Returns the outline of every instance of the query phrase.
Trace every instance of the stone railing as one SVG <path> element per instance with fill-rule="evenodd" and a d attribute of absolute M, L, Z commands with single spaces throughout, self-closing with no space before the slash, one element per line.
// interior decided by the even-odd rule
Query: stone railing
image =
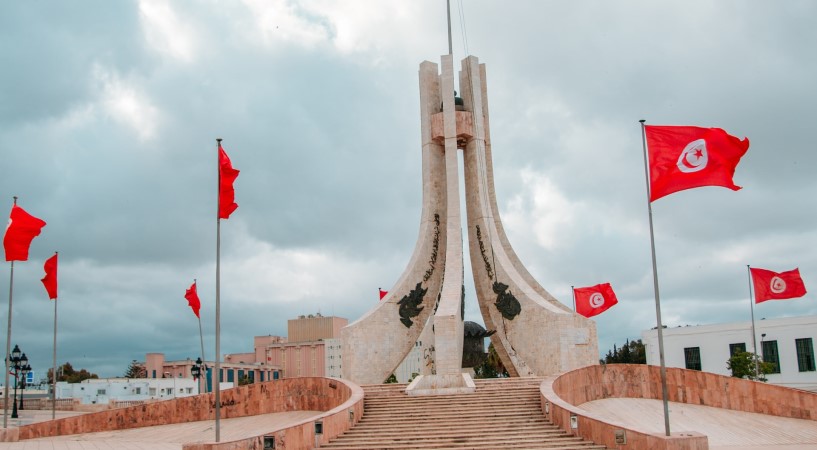
<path fill-rule="evenodd" d="M 691 432 L 673 433 L 669 437 L 661 433 L 648 433 L 623 424 L 602 419 L 576 406 L 590 401 L 608 398 L 640 398 L 662 400 L 662 392 L 659 366 L 611 364 L 586 367 L 546 379 L 540 387 L 543 412 L 556 424 L 567 431 L 611 448 L 639 448 L 677 450 L 708 450 L 708 439 L 703 434 Z M 817 394 L 809 392 L 698 371 L 673 368 L 666 368 L 669 401 L 808 420 L 817 420 Z M 627 445 L 622 446 L 620 442 L 626 439 Z"/>
<path fill-rule="evenodd" d="M 311 377 L 303 377 L 257 383 L 221 391 L 221 418 L 232 418 L 279 412 L 307 410 L 327 411 L 284 430 L 262 430 L 253 440 L 263 442 L 264 436 L 278 435 L 276 449 L 303 448 L 326 442 L 348 429 L 358 421 L 363 411 L 363 391 L 359 386 L 339 379 Z M 22 426 L 14 429 L 10 428 L 0 434 L 0 440 L 13 441 L 52 436 L 106 431 L 209 420 L 215 420 L 215 393 L 205 394 L 86 414 Z M 208 449 L 261 448 L 227 443 L 197 443 L 184 447 L 191 450 Z M 318 427 L 322 428 L 317 440 L 315 431 Z"/>

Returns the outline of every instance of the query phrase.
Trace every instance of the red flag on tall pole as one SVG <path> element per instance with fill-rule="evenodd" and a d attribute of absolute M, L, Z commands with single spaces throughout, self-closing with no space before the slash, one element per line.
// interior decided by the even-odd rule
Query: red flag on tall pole
<path fill-rule="evenodd" d="M 11 211 L 8 225 L 3 240 L 6 261 L 27 261 L 31 242 L 41 233 L 41 229 L 46 225 L 46 222 L 29 214 L 22 208 L 14 204 Z"/>
<path fill-rule="evenodd" d="M 769 300 L 776 300 L 796 298 L 804 296 L 807 292 L 798 268 L 788 271 L 778 273 L 770 270 L 755 268 L 750 268 L 754 290 L 755 303 L 759 303 Z"/>
<path fill-rule="evenodd" d="M 228 219 L 231 214 L 236 210 L 238 206 L 235 202 L 235 195 L 233 183 L 237 178 L 240 171 L 233 168 L 232 164 L 230 159 L 219 142 L 218 146 L 219 154 L 219 196 L 218 219 Z"/>
<path fill-rule="evenodd" d="M 574 288 L 576 303 L 576 312 L 587 318 L 597 315 L 605 311 L 617 303 L 617 298 L 609 282 L 593 286 L 581 288 Z"/>
<path fill-rule="evenodd" d="M 186 290 L 185 296 L 184 296 L 196 316 L 196 317 L 200 318 L 200 300 L 197 294 L 197 290 L 196 281 Z"/>
<path fill-rule="evenodd" d="M 49 296 L 49 299 L 55 300 L 57 299 L 58 275 L 58 254 L 56 251 L 54 255 L 45 261 L 44 266 L 45 276 L 41 280 Z"/>
<path fill-rule="evenodd" d="M 719 128 L 705 128 L 689 126 L 660 126 L 646 125 L 645 130 L 647 147 L 649 155 L 650 201 L 654 201 L 664 196 L 683 190 L 706 186 L 720 186 L 735 190 L 742 189 L 733 183 L 733 177 L 736 167 L 749 147 L 749 140 L 745 138 L 741 140 Z"/>
<path fill-rule="evenodd" d="M 379 289 L 379 300 L 382 300 L 388 293 L 388 291 L 385 291 L 380 288 Z"/>

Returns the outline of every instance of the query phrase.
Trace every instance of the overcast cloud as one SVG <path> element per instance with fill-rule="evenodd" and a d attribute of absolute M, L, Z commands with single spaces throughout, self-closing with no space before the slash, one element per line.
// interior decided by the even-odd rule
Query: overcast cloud
<path fill-rule="evenodd" d="M 198 324 L 182 295 L 194 278 L 198 279 L 207 359 L 214 354 L 216 138 L 220 137 L 240 175 L 235 185 L 238 210 L 222 224 L 222 352 L 251 351 L 253 335 L 286 335 L 286 319 L 317 312 L 355 319 L 377 303 L 377 287 L 389 289 L 408 263 L 418 232 L 421 194 L 418 68 L 423 59 L 435 62 L 448 50 L 443 0 L 387 1 L 131 1 L 9 2 L 0 16 L 0 82 L 0 199 L 7 213 L 15 194 L 21 207 L 49 223 L 32 245 L 30 261 L 14 264 L 13 341 L 29 355 L 33 369 L 43 375 L 51 364 L 53 309 L 40 282 L 43 261 L 60 251 L 59 360 L 108 376 L 122 375 L 131 359 L 143 360 L 146 352 L 164 352 L 169 359 L 196 358 L 199 352 Z M 654 202 L 653 209 L 662 309 L 667 326 L 750 320 L 747 264 L 779 271 L 799 267 L 807 287 L 817 292 L 817 230 L 815 226 L 817 91 L 817 4 L 811 1 L 619 1 L 544 2 L 452 1 L 455 61 L 473 53 L 487 66 L 497 203 L 512 245 L 535 278 L 562 302 L 571 306 L 571 287 L 611 282 L 620 303 L 597 318 L 600 353 L 656 325 L 639 118 L 654 124 L 717 126 L 752 142 L 734 177 L 742 191 L 711 187 L 681 192 Z M 803 298 L 756 305 L 756 318 L 817 314 L 814 293 Z M 466 319 L 483 323 L 469 279 Z M 7 324 L 7 298 L 3 296 L 0 323 Z M 8 292 L 9 275 L 0 276 L 0 292 Z"/>

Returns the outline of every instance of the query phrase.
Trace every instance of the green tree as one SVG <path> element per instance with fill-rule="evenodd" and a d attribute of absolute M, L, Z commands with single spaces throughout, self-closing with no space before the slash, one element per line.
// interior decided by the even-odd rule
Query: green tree
<path fill-rule="evenodd" d="M 646 364 L 646 353 L 644 345 L 640 339 L 632 341 L 627 339 L 621 348 L 617 348 L 614 343 L 613 349 L 609 351 L 601 362 L 602 363 L 642 364 Z"/>
<path fill-rule="evenodd" d="M 774 363 L 765 362 L 757 355 L 751 352 L 737 352 L 727 360 L 727 367 L 731 372 L 732 376 L 734 377 L 758 381 L 767 381 L 765 375 L 771 373 L 774 369 Z"/>
<path fill-rule="evenodd" d="M 500 376 L 509 376 L 497 353 L 491 342 L 488 349 L 488 356 L 482 364 L 474 368 L 475 378 L 496 378 Z"/>
<path fill-rule="evenodd" d="M 132 360 L 123 376 L 125 378 L 147 378 L 147 372 L 144 364 L 139 362 L 135 360 Z"/>
<path fill-rule="evenodd" d="M 70 383 L 78 383 L 87 379 L 98 379 L 98 375 L 91 373 L 85 369 L 76 371 L 69 362 L 67 362 L 57 368 L 57 381 L 64 381 Z M 52 379 L 53 369 L 49 369 L 47 373 L 48 379 Z"/>
<path fill-rule="evenodd" d="M 246 375 L 238 380 L 238 384 L 239 386 L 248 385 L 253 383 L 253 380 L 248 376 Z"/>
<path fill-rule="evenodd" d="M 393 373 L 383 382 L 386 384 L 390 384 L 397 383 L 398 381 L 394 373 Z"/>

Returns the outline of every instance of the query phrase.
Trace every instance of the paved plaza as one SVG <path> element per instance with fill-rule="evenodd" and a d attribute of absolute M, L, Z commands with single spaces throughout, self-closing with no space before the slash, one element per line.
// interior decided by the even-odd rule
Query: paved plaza
<path fill-rule="evenodd" d="M 150 449 L 161 450 L 181 450 L 184 443 L 203 442 L 213 442 L 215 421 L 201 421 L 188 423 L 139 428 L 125 430 L 83 434 L 27 440 L 13 443 L 0 443 L 0 449 L 29 450 L 144 450 Z M 262 432 L 281 428 L 322 413 L 318 411 L 298 411 L 294 412 L 273 413 L 254 416 L 220 420 L 220 435 L 222 443 L 255 436 Z M 20 422 L 29 423 L 51 419 L 51 411 L 26 411 L 21 412 Z M 57 418 L 78 414 L 57 411 Z"/>
<path fill-rule="evenodd" d="M 696 405 L 669 402 L 671 432 L 694 431 L 708 435 L 710 450 L 817 450 L 817 421 L 788 418 Z M 638 424 L 637 429 L 658 433 L 664 433 L 663 403 L 659 400 L 631 398 L 611 398 L 584 403 L 580 407 L 615 422 L 627 424 Z"/>
<path fill-rule="evenodd" d="M 711 450 L 817 450 L 817 422 L 671 402 L 669 407 L 672 431 L 695 431 L 708 435 Z M 28 440 L 12 443 L 0 443 L 0 450 L 106 450 L 111 449 L 140 450 L 145 449 L 168 450 L 180 450 L 183 443 L 214 441 L 214 420 L 188 423 Z M 627 398 L 612 398 L 585 403 L 582 408 L 620 423 L 639 424 L 635 428 L 662 434 L 664 427 L 662 402 L 658 400 Z M 266 430 L 272 430 L 296 423 L 320 413 L 319 411 L 297 411 L 221 420 L 221 440 L 225 442 L 253 436 Z M 51 420 L 51 411 L 20 411 L 20 419 L 9 419 L 9 426 Z M 79 414 L 75 412 L 57 411 L 58 418 Z"/>

